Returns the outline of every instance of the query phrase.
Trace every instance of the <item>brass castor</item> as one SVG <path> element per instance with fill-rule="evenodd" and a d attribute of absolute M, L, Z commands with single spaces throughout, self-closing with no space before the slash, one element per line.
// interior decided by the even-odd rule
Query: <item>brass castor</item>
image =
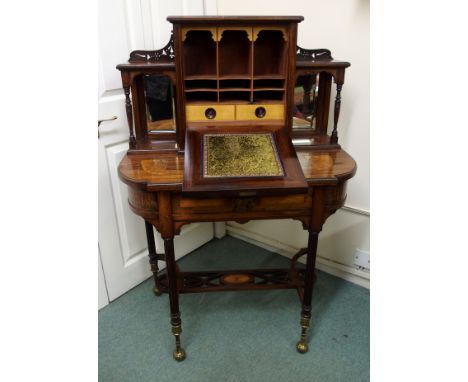
<path fill-rule="evenodd" d="M 157 296 L 161 296 L 162 294 L 162 292 L 155 286 L 153 289 L 153 293 Z"/>
<path fill-rule="evenodd" d="M 173 352 L 173 356 L 175 360 L 179 362 L 183 361 L 186 357 L 186 353 L 184 349 L 180 347 Z"/>
<path fill-rule="evenodd" d="M 173 325 L 172 328 L 172 333 L 175 337 L 176 347 L 174 353 L 173 351 L 173 356 L 175 360 L 179 362 L 184 360 L 186 356 L 185 350 L 181 347 L 180 334 L 181 336 L 182 330 L 181 325 L 179 324 L 177 325 Z"/>
<path fill-rule="evenodd" d="M 301 333 L 300 340 L 296 343 L 296 348 L 299 353 L 303 354 L 307 352 L 309 348 L 307 343 L 306 341 L 307 337 L 307 333 L 310 325 L 310 317 L 306 316 L 303 314 L 301 314 L 300 327 L 301 325 Z"/>
<path fill-rule="evenodd" d="M 303 354 L 307 352 L 309 348 L 307 343 L 303 341 L 298 341 L 296 345 L 296 348 L 299 353 Z"/>

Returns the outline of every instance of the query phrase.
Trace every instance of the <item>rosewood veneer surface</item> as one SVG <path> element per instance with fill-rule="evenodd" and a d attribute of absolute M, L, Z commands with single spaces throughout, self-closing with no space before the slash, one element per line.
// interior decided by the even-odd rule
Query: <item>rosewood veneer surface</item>
<path fill-rule="evenodd" d="M 126 155 L 121 162 L 119 166 L 119 175 L 121 180 L 128 184 L 139 188 L 153 191 L 164 190 L 181 191 L 182 187 L 184 168 L 184 156 L 176 153 L 175 151 L 162 151 L 136 155 Z M 296 149 L 296 153 L 305 178 L 309 186 L 326 185 L 333 185 L 350 178 L 355 174 L 356 168 L 356 163 L 352 157 L 344 150 L 306 150 Z"/>

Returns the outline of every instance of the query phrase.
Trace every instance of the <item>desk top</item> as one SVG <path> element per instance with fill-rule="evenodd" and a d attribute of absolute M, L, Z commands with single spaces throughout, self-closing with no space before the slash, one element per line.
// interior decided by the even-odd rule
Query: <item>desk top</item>
<path fill-rule="evenodd" d="M 146 154 L 125 155 L 119 166 L 119 176 L 121 180 L 130 186 L 149 191 L 182 191 L 184 164 L 184 156 L 172 151 L 160 151 Z M 354 176 L 357 167 L 353 158 L 343 150 L 312 150 L 296 148 L 296 152 L 304 175 L 309 186 L 329 185 L 333 186 Z"/>

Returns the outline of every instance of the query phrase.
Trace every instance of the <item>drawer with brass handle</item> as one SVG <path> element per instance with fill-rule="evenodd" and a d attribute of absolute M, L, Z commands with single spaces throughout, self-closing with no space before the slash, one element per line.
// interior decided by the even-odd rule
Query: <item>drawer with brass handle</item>
<path fill-rule="evenodd" d="M 312 198 L 310 194 L 298 194 L 296 195 L 272 196 L 232 197 L 234 198 L 212 198 L 208 199 L 198 198 L 183 197 L 179 195 L 173 197 L 172 210 L 177 220 L 183 217 L 198 215 L 204 215 L 213 217 L 227 213 L 241 213 L 262 212 L 276 214 L 282 211 L 303 211 L 305 215 L 310 209 L 312 205 Z"/>
<path fill-rule="evenodd" d="M 275 120 L 284 120 L 284 104 L 251 104 L 249 105 L 236 105 L 236 120 Z"/>
<path fill-rule="evenodd" d="M 206 104 L 207 105 L 186 105 L 186 116 L 187 122 L 198 122 L 202 121 L 206 122 L 213 121 L 227 121 L 235 119 L 235 105 Z"/>

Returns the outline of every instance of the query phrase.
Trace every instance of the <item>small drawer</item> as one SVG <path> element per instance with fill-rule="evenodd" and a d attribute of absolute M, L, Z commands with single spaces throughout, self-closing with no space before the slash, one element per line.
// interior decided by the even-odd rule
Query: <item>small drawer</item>
<path fill-rule="evenodd" d="M 284 105 L 282 104 L 270 105 L 272 104 L 257 104 L 253 105 L 236 105 L 236 120 L 257 120 L 259 121 L 264 120 L 284 120 Z"/>
<path fill-rule="evenodd" d="M 217 121 L 226 121 L 235 119 L 235 105 L 228 105 L 210 104 L 205 105 L 186 105 L 186 116 L 187 122 L 204 121 L 204 122 Z"/>
<path fill-rule="evenodd" d="M 173 206 L 172 204 L 173 213 L 179 217 L 198 215 L 209 215 L 213 217 L 228 213 L 233 214 L 257 212 L 266 214 L 271 212 L 274 216 L 283 211 L 294 211 L 308 214 L 312 205 L 312 198 L 310 194 L 299 194 L 295 195 L 271 196 L 234 197 L 224 198 L 206 198 L 208 199 L 183 197 L 178 196 L 173 198 Z M 226 216 L 226 220 L 229 220 L 229 216 Z"/>

